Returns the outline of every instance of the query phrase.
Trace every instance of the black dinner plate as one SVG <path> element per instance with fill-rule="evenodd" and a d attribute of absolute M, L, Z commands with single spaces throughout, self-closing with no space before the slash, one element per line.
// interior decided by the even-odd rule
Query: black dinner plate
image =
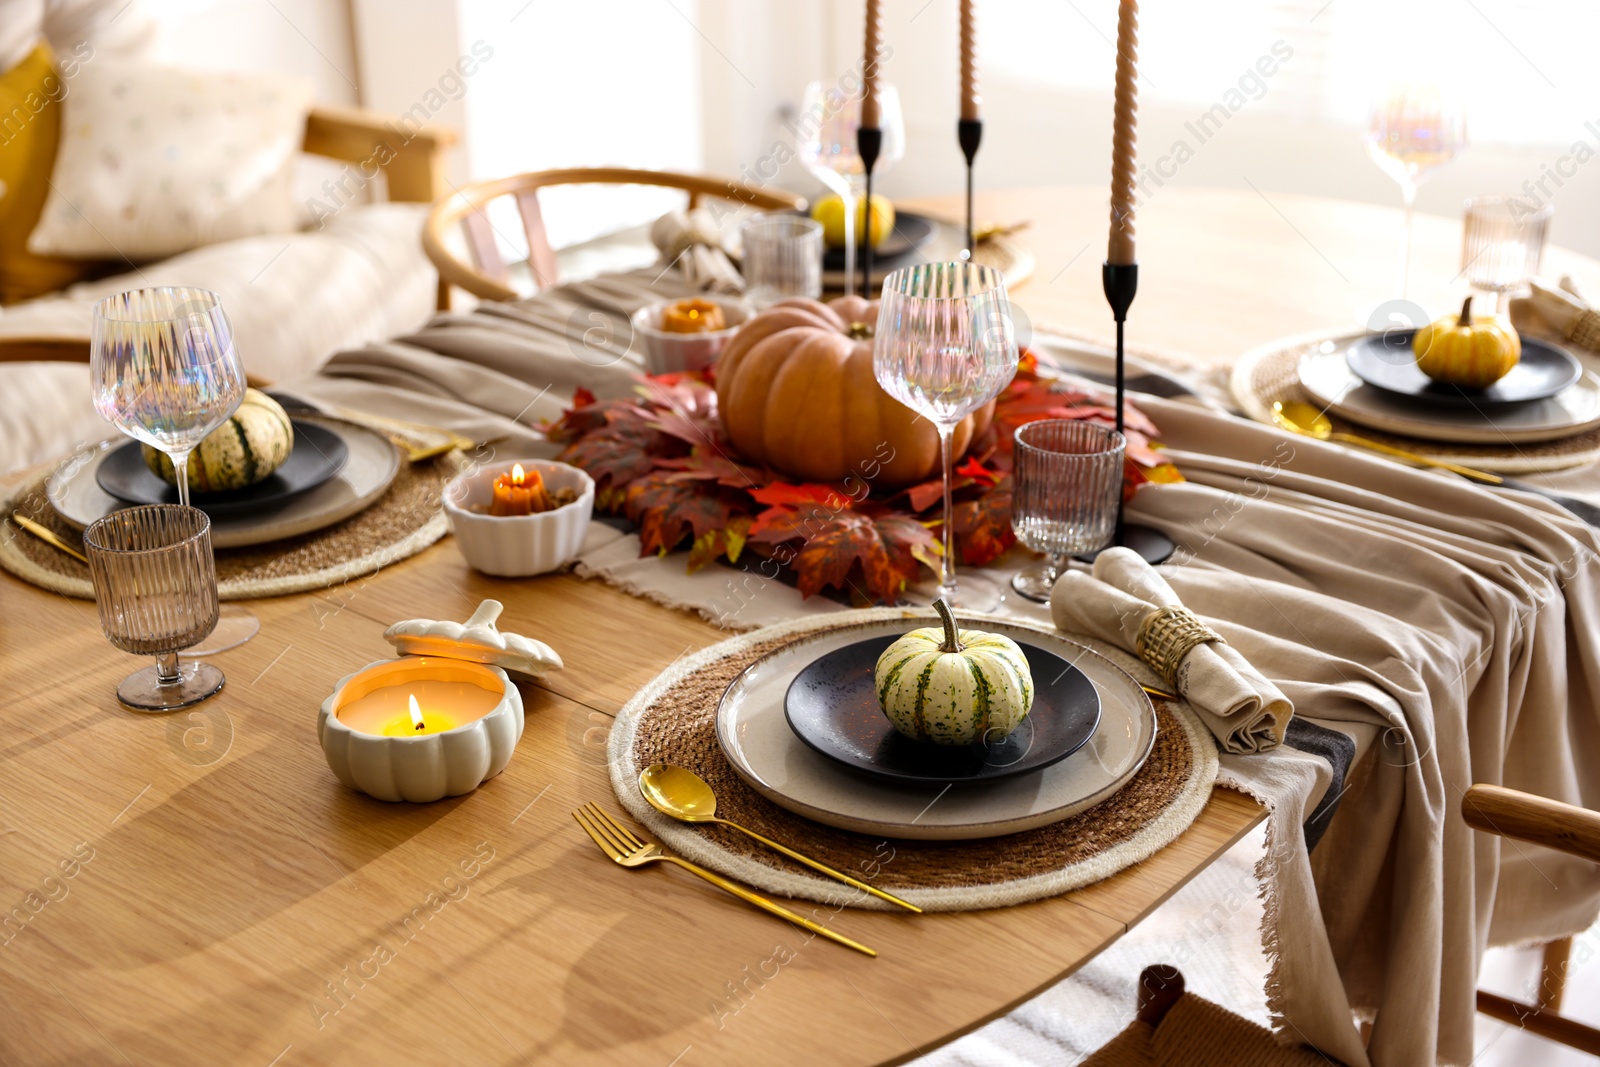
<path fill-rule="evenodd" d="M 897 732 L 879 707 L 874 680 L 876 661 L 897 637 L 889 635 L 857 642 L 822 655 L 799 672 L 785 694 L 785 715 L 792 730 L 806 746 L 858 773 L 904 784 L 969 784 L 993 782 L 1043 769 L 1073 754 L 1091 738 L 1100 721 L 1100 700 L 1093 684 L 1082 672 L 1058 655 L 1021 642 L 1036 689 L 1031 712 L 1007 738 L 989 745 L 943 746 L 915 741 Z"/>
<path fill-rule="evenodd" d="M 1347 366 L 1363 382 L 1384 392 L 1434 405 L 1456 407 L 1497 408 L 1549 399 L 1577 382 L 1583 373 L 1579 361 L 1564 349 L 1524 335 L 1521 339 L 1521 360 L 1507 375 L 1486 389 L 1471 389 L 1431 380 L 1417 368 L 1411 344 L 1416 330 L 1399 330 L 1384 334 L 1373 334 L 1355 341 L 1346 351 Z"/>
<path fill-rule="evenodd" d="M 937 223 L 928 217 L 912 213 L 897 212 L 894 227 L 884 241 L 874 249 L 874 270 L 908 254 L 916 252 L 930 241 L 936 232 Z M 841 247 L 837 248 L 829 247 L 825 250 L 824 267 L 830 271 L 843 271 L 845 264 L 845 250 Z M 861 256 L 859 248 L 857 258 L 859 263 Z"/>
<path fill-rule="evenodd" d="M 215 519 L 234 518 L 282 506 L 291 500 L 322 485 L 338 475 L 348 460 L 348 449 L 341 435 L 322 424 L 291 418 L 295 439 L 290 455 L 280 467 L 263 480 L 243 489 L 203 494 L 191 492 L 191 503 Z M 144 462 L 138 441 L 130 441 L 107 454 L 94 475 L 101 489 L 116 498 L 130 504 L 178 503 L 178 489 L 150 471 Z"/>

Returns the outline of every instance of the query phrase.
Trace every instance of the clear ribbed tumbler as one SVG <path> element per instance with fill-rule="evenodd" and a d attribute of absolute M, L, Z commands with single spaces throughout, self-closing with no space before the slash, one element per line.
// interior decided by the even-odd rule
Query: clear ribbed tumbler
<path fill-rule="evenodd" d="M 1019 572 L 1012 580 L 1013 589 L 1028 599 L 1046 603 L 1068 556 L 1095 551 L 1109 544 L 1114 534 L 1123 479 L 1125 442 L 1121 433 L 1081 420 L 1052 419 L 1027 423 L 1015 435 L 1012 524 L 1019 543 L 1046 555 L 1044 560 Z"/>
<path fill-rule="evenodd" d="M 797 215 L 774 213 L 759 215 L 747 222 L 741 230 L 746 301 L 759 310 L 785 299 L 795 297 L 819 298 L 822 294 L 823 228 L 819 222 Z"/>
<path fill-rule="evenodd" d="M 198 703 L 218 691 L 225 684 L 221 670 L 198 660 L 180 664 L 178 653 L 208 637 L 218 622 L 219 604 L 209 518 L 197 508 L 162 503 L 117 511 L 89 525 L 83 536 L 103 631 L 113 646 L 127 653 L 157 655 L 158 663 L 129 675 L 118 687 L 119 700 L 137 710 L 168 711 Z"/>

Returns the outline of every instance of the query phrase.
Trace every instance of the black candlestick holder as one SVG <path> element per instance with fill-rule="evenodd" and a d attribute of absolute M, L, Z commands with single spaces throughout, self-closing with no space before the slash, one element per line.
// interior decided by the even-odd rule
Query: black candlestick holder
<path fill-rule="evenodd" d="M 863 164 L 865 175 L 865 201 L 863 233 L 859 240 L 862 255 L 863 273 L 862 297 L 868 300 L 872 300 L 873 244 L 871 238 L 873 215 L 873 176 L 874 168 L 882 147 L 882 132 L 880 127 L 860 126 L 857 132 L 858 152 Z"/>
<path fill-rule="evenodd" d="M 1105 262 L 1102 269 L 1103 289 L 1113 312 L 1116 325 L 1115 406 L 1115 427 L 1119 434 L 1125 432 L 1125 361 L 1124 332 L 1126 317 L 1137 291 L 1138 265 Z M 1175 543 L 1164 533 L 1151 527 L 1125 522 L 1123 494 L 1119 491 L 1117 519 L 1112 545 L 1131 548 L 1152 565 L 1164 562 L 1175 552 Z M 1092 562 L 1099 552 L 1077 556 L 1081 561 Z"/>
<path fill-rule="evenodd" d="M 966 247 L 969 260 L 975 253 L 974 192 L 974 160 L 981 141 L 983 125 L 981 120 L 973 119 L 959 119 L 958 124 L 958 142 L 967 162 L 966 189 Z"/>

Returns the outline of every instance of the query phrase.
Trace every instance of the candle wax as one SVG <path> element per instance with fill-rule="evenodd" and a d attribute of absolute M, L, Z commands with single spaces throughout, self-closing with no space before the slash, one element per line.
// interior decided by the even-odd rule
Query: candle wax
<path fill-rule="evenodd" d="M 337 712 L 338 720 L 358 732 L 381 736 L 402 737 L 428 736 L 481 719 L 501 703 L 502 695 L 469 682 L 416 679 L 381 688 L 341 706 Z M 415 696 L 424 719 L 424 730 L 416 730 L 410 712 L 410 699 Z"/>
<path fill-rule="evenodd" d="M 538 470 L 526 471 L 517 463 L 512 471 L 498 476 L 493 484 L 493 499 L 488 513 L 493 516 L 523 516 L 550 509 L 542 478 Z"/>

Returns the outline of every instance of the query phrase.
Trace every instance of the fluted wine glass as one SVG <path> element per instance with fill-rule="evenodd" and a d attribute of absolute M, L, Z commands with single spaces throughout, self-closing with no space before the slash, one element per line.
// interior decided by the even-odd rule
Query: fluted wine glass
<path fill-rule="evenodd" d="M 1399 82 L 1390 85 L 1371 111 L 1365 142 L 1372 160 L 1401 186 L 1404 208 L 1404 224 L 1400 261 L 1399 297 L 1403 299 L 1407 296 L 1411 241 L 1417 188 L 1435 171 L 1451 162 L 1468 144 L 1464 109 L 1455 94 L 1445 87 L 1431 83 Z"/>
<path fill-rule="evenodd" d="M 1012 314 L 1002 274 L 993 268 L 969 262 L 944 262 L 904 267 L 889 274 L 883 283 L 874 348 L 875 379 L 893 397 L 930 420 L 939 432 L 943 478 L 943 556 L 938 594 L 949 603 L 978 608 L 975 597 L 957 598 L 955 575 L 951 475 L 953 432 L 961 420 L 995 397 L 1015 377 L 1019 356 Z"/>
<path fill-rule="evenodd" d="M 124 292 L 101 300 L 94 308 L 91 333 L 91 366 L 94 404 L 100 415 L 124 433 L 167 454 L 172 460 L 181 504 L 189 505 L 188 456 L 203 439 L 232 415 L 242 401 L 246 387 L 245 372 L 234 342 L 231 325 L 215 292 L 187 287 L 157 287 Z"/>
<path fill-rule="evenodd" d="M 1032 601 L 1047 602 L 1068 557 L 1106 548 L 1114 536 L 1123 481 L 1125 440 L 1117 431 L 1081 420 L 1049 419 L 1029 423 L 1019 428 L 1014 436 L 1012 522 L 1018 542 L 1045 555 L 1045 559 L 1017 573 L 1012 580 L 1013 590 Z"/>
<path fill-rule="evenodd" d="M 125 706 L 142 711 L 169 711 L 199 703 L 222 688 L 225 678 L 218 668 L 200 661 L 180 662 L 178 653 L 197 644 L 213 632 L 219 618 L 219 599 L 208 517 L 197 509 L 182 505 L 156 504 L 118 510 L 86 527 L 83 537 L 102 628 L 111 644 L 124 652 L 157 656 L 157 665 L 133 672 L 118 685 L 118 698 Z"/>
<path fill-rule="evenodd" d="M 857 203 L 865 188 L 865 168 L 859 153 L 857 140 L 863 91 L 859 85 L 849 94 L 838 84 L 815 81 L 806 86 L 797 123 L 799 157 L 811 174 L 842 199 L 844 209 L 845 255 L 845 293 L 855 292 Z M 882 146 L 873 171 L 880 178 L 905 154 L 905 128 L 898 93 L 893 85 L 880 80 L 878 84 Z M 862 285 L 862 294 L 870 299 L 871 279 Z"/>

